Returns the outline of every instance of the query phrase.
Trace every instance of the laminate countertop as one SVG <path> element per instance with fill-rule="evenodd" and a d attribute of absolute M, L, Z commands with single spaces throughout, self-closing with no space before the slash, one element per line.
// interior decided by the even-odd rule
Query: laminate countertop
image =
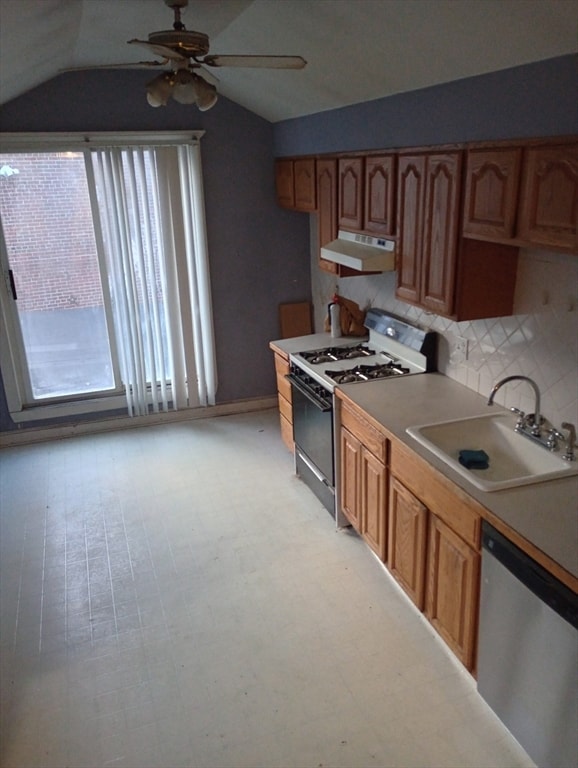
<path fill-rule="evenodd" d="M 572 575 L 578 578 L 578 475 L 502 490 L 487 492 L 478 489 L 407 433 L 407 427 L 448 420 L 488 414 L 487 399 L 455 381 L 438 373 L 431 373 L 357 384 L 340 385 L 339 389 L 352 401 L 394 436 L 506 524 Z M 499 406 L 491 406 L 496 413 L 507 410 Z"/>
<path fill-rule="evenodd" d="M 281 352 L 288 355 L 335 346 L 339 346 L 359 344 L 367 340 L 367 336 L 362 337 L 356 336 L 334 338 L 329 333 L 323 332 L 314 334 L 271 341 L 270 346 L 273 350 Z"/>
<path fill-rule="evenodd" d="M 428 423 L 488 414 L 487 398 L 439 373 L 432 373 L 359 383 L 344 384 L 337 387 L 355 404 L 363 410 L 398 440 L 406 445 L 505 524 L 574 577 L 578 579 L 578 475 L 499 491 L 485 492 L 472 485 L 461 475 L 419 443 L 405 431 L 409 427 Z M 335 340 L 327 332 L 270 342 L 271 349 L 288 354 L 330 346 Z M 494 412 L 506 411 L 501 406 L 493 405 Z M 359 343 L 363 339 L 351 337 L 351 343 Z"/>

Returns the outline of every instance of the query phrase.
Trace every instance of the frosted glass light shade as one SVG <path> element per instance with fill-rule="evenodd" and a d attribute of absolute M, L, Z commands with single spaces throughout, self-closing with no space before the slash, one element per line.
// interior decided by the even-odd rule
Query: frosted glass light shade
<path fill-rule="evenodd" d="M 146 93 L 148 104 L 155 107 L 165 106 L 170 98 L 173 87 L 173 78 L 172 73 L 165 72 L 156 77 L 147 84 Z"/>

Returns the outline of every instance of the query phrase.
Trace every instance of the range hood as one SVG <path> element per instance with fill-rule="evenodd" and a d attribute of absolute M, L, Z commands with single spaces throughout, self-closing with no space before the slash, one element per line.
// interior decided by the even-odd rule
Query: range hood
<path fill-rule="evenodd" d="M 391 271 L 395 269 L 395 241 L 380 237 L 376 237 L 339 230 L 337 239 L 329 243 L 321 248 L 321 257 L 325 260 L 357 270 L 361 272 L 368 271 Z"/>

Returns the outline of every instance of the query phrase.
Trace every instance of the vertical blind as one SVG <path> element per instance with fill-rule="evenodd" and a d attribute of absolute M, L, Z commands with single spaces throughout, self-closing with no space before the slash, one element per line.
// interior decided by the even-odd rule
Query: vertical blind
<path fill-rule="evenodd" d="M 98 246 L 102 249 L 111 297 L 115 336 L 129 415 L 141 415 L 162 410 L 214 404 L 217 385 L 210 283 L 200 150 L 199 143 L 170 146 L 95 147 L 87 154 L 87 176 L 93 204 Z"/>

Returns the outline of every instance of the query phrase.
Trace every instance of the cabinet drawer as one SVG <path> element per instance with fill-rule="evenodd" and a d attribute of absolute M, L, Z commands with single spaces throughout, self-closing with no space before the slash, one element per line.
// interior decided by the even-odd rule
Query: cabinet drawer
<path fill-rule="evenodd" d="M 428 463 L 404 445 L 396 441 L 391 448 L 391 472 L 436 515 L 467 543 L 475 549 L 479 549 L 481 532 L 481 506 L 478 512 L 478 504 L 457 486 L 430 467 Z"/>
<path fill-rule="evenodd" d="M 280 394 L 278 395 L 279 409 L 280 413 L 288 422 L 292 424 L 292 407 L 291 403 L 285 398 Z"/>
<path fill-rule="evenodd" d="M 387 440 L 384 434 L 374 427 L 357 412 L 349 408 L 349 406 L 342 402 L 341 405 L 341 423 L 345 427 L 377 458 L 385 465 L 387 462 Z"/>
<path fill-rule="evenodd" d="M 283 397 L 290 403 L 292 403 L 292 398 L 291 387 L 290 382 L 286 379 L 284 375 L 277 374 L 277 387 L 279 395 Z"/>
<path fill-rule="evenodd" d="M 274 355 L 275 363 L 275 369 L 278 376 L 284 376 L 290 373 L 290 365 L 288 360 L 284 358 L 277 354 Z"/>

